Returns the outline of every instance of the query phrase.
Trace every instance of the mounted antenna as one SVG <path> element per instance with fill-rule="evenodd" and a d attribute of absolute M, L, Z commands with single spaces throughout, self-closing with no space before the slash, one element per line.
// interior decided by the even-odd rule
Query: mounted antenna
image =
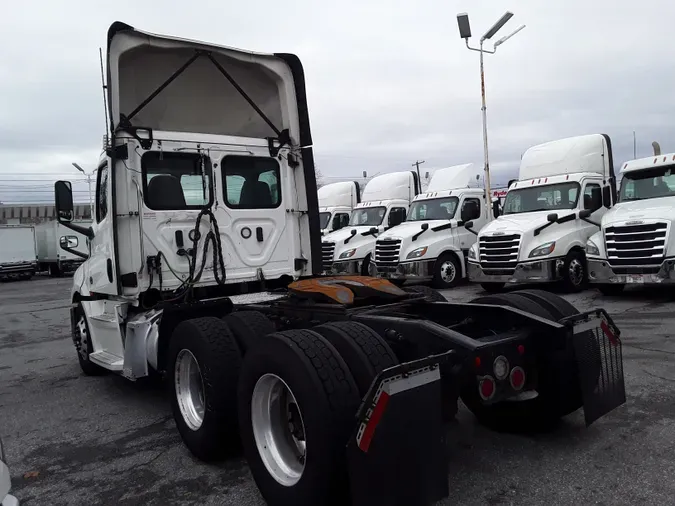
<path fill-rule="evenodd" d="M 104 77 L 104 70 L 103 61 L 102 50 L 103 49 L 99 48 L 101 79 L 103 96 L 105 123 L 105 125 L 104 150 L 108 145 L 110 138 L 108 132 L 109 125 L 108 120 L 108 114 L 107 99 L 106 92 L 107 88 Z"/>

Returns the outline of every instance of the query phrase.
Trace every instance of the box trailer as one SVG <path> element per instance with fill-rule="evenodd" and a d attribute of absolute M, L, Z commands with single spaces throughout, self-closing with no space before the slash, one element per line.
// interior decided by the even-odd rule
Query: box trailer
<path fill-rule="evenodd" d="M 56 221 L 51 221 L 39 225 L 35 227 L 35 231 L 37 247 L 37 254 L 40 271 L 49 271 L 50 276 L 57 277 L 65 273 L 72 273 L 82 264 L 83 258 L 63 249 L 60 244 L 62 239 L 65 239 L 69 248 L 75 250 L 86 251 L 86 239 L 85 235 L 67 228 Z M 79 224 L 84 227 L 88 227 L 91 222 L 80 222 Z"/>
<path fill-rule="evenodd" d="M 37 259 L 35 235 L 35 231 L 33 226 L 23 226 L 5 225 L 0 227 L 0 279 L 29 279 L 35 274 L 37 267 Z"/>

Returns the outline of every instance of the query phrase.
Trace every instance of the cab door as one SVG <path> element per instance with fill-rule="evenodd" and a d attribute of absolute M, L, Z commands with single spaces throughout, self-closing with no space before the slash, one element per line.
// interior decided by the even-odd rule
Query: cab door
<path fill-rule="evenodd" d="M 477 235 L 472 232 L 478 232 L 485 224 L 487 220 L 486 206 L 483 205 L 482 199 L 470 196 L 464 196 L 460 202 L 459 215 L 459 220 L 464 223 L 468 221 L 474 221 L 473 231 L 467 230 L 463 225 L 456 228 L 459 241 L 459 248 L 467 255 L 469 250 L 476 240 Z"/>
<path fill-rule="evenodd" d="M 96 194 L 92 227 L 94 231 L 94 236 L 89 243 L 91 255 L 85 264 L 86 268 L 85 275 L 89 285 L 90 292 L 102 294 L 117 295 L 118 291 L 116 275 L 116 264 L 113 229 L 114 225 L 114 218 L 112 210 L 112 188 L 113 180 L 111 176 L 109 159 L 105 159 L 98 167 L 96 177 Z"/>

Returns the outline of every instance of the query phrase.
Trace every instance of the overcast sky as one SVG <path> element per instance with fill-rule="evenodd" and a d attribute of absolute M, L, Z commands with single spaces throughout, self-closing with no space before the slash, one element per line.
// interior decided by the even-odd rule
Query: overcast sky
<path fill-rule="evenodd" d="M 469 12 L 475 45 L 480 35 L 509 8 L 515 15 L 498 36 L 505 35 L 525 23 L 527 27 L 486 58 L 486 72 L 490 158 L 497 183 L 515 176 L 521 153 L 532 145 L 562 137 L 590 133 L 607 133 L 612 137 L 616 165 L 633 156 L 633 130 L 637 132 L 638 156 L 651 154 L 651 140 L 659 140 L 664 151 L 675 151 L 675 78 L 673 32 L 675 3 L 666 1 L 580 0 L 490 2 L 425 0 L 408 1 L 380 0 L 335 2 L 251 0 L 244 2 L 200 0 L 181 1 L 121 0 L 114 2 L 33 0 L 13 3 L 0 18 L 0 201 L 18 199 L 20 191 L 5 191 L 10 179 L 34 179 L 36 191 L 59 174 L 78 176 L 70 164 L 73 160 L 90 170 L 96 162 L 104 129 L 98 46 L 104 46 L 107 27 L 117 19 L 140 29 L 264 52 L 294 52 L 304 63 L 317 166 L 327 178 L 407 169 L 416 159 L 427 160 L 423 167 L 434 168 L 470 162 L 483 164 L 478 53 L 468 51 L 457 33 L 456 13 Z M 46 178 L 32 174 L 50 172 Z M 43 199 L 52 200 L 47 190 Z"/>

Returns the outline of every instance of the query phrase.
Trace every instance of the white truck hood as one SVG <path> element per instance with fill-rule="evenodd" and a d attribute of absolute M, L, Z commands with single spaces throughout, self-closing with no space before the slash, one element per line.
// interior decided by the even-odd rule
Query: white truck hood
<path fill-rule="evenodd" d="M 663 197 L 652 199 L 631 201 L 618 203 L 603 216 L 602 221 L 603 228 L 612 224 L 635 220 L 662 220 L 675 222 L 675 197 Z"/>
<path fill-rule="evenodd" d="M 546 223 L 548 214 L 555 212 L 562 217 L 574 211 L 571 210 L 561 210 L 559 211 L 542 211 L 504 215 L 500 216 L 495 220 L 491 221 L 480 230 L 479 236 L 488 235 L 492 235 L 496 232 L 521 233 L 522 234 L 538 227 Z"/>
<path fill-rule="evenodd" d="M 370 234 L 366 236 L 360 235 L 370 230 L 373 226 L 349 226 L 331 233 L 323 237 L 322 242 L 335 242 L 334 258 L 336 261 L 340 259 L 340 254 L 345 251 L 356 248 L 358 250 L 348 259 L 341 260 L 355 260 L 364 258 L 373 249 L 376 239 L 374 235 Z M 351 236 L 352 238 L 345 244 L 344 241 Z M 356 235 L 352 236 L 352 230 L 356 231 Z"/>
<path fill-rule="evenodd" d="M 449 220 L 430 220 L 428 221 L 418 221 L 404 222 L 395 227 L 384 232 L 377 237 L 377 239 L 398 239 L 405 241 L 421 231 L 421 225 L 426 222 L 429 226 L 429 229 L 421 236 L 435 234 L 431 229 L 438 226 L 448 224 Z"/>

